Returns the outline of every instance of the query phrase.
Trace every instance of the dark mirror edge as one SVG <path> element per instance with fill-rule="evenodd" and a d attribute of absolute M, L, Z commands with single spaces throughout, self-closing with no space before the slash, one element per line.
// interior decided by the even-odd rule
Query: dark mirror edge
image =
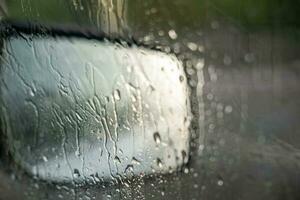
<path fill-rule="evenodd" d="M 0 22 L 0 38 L 18 37 L 22 37 L 22 34 L 42 36 L 61 37 L 65 37 L 82 38 L 101 41 L 105 41 L 106 40 L 111 42 L 120 44 L 126 46 L 140 46 L 149 49 L 161 51 L 158 44 L 152 45 L 146 44 L 137 40 L 133 37 L 129 35 L 125 37 L 117 34 L 107 34 L 100 30 L 95 28 L 76 25 L 71 25 L 65 24 L 61 25 L 57 24 L 54 25 L 50 24 L 44 24 L 36 22 L 28 21 L 19 21 L 6 19 Z"/>

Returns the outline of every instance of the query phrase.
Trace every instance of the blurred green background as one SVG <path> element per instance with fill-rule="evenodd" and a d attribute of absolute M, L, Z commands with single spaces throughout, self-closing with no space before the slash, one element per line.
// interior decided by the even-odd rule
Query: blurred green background
<path fill-rule="evenodd" d="M 210 17 L 219 17 L 230 21 L 249 30 L 274 27 L 300 27 L 300 1 L 286 0 L 261 0 L 257 1 L 249 0 L 161 0 L 130 0 L 126 1 L 118 0 L 112 0 L 113 4 L 121 3 L 126 5 L 128 24 L 133 27 L 140 26 L 153 26 L 148 22 L 154 19 L 156 24 L 164 25 L 169 24 L 179 26 L 193 26 L 202 25 L 210 21 Z M 75 23 L 88 26 L 95 25 L 100 13 L 96 13 L 106 0 L 6 0 L 8 17 L 12 19 L 25 20 L 35 20 L 47 23 Z M 154 14 L 150 20 L 149 15 Z"/>

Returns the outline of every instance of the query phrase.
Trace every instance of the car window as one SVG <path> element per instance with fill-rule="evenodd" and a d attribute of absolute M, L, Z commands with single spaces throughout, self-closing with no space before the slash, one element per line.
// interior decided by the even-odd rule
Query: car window
<path fill-rule="evenodd" d="M 300 94 L 299 51 L 299 3 L 291 0 L 281 1 L 262 0 L 258 2 L 229 0 L 172 0 L 159 1 L 155 0 L 136 1 L 132 0 L 68 0 L 12 0 L 0 1 L 3 24 L 15 24 L 17 34 L 8 40 L 6 34 L 13 26 L 2 25 L 1 62 L 1 148 L 0 199 L 196 199 L 299 199 L 299 130 L 300 104 L 298 98 Z M 131 176 L 108 179 L 104 176 L 92 177 L 90 182 L 81 174 L 97 168 L 83 166 L 86 161 L 94 161 L 98 154 L 93 148 L 99 138 L 87 136 L 94 129 L 93 124 L 108 123 L 106 131 L 125 135 L 119 143 L 111 136 L 108 148 L 102 155 L 108 158 L 107 166 L 102 165 L 95 171 L 105 169 L 110 178 L 116 175 L 116 171 L 110 174 L 109 163 L 114 164 L 125 159 L 121 172 L 130 172 Z M 107 111 L 99 115 L 105 118 L 111 115 L 112 121 L 101 119 L 97 122 L 92 120 L 97 114 L 68 113 L 73 106 L 86 105 L 77 101 L 93 92 L 90 82 L 93 78 L 89 70 L 95 68 L 100 92 L 109 91 L 108 97 L 97 101 L 102 105 L 107 105 Z M 71 169 L 64 171 L 68 164 L 62 163 L 67 159 L 51 159 L 63 155 L 51 150 L 56 147 L 55 138 L 60 141 L 68 137 L 55 134 L 64 128 L 68 134 L 79 135 L 67 144 L 68 151 L 72 152 Z M 114 130 L 116 116 L 127 118 L 119 110 L 136 113 L 136 118 L 150 114 L 149 120 L 141 120 L 144 124 L 119 120 Z M 44 136 L 42 148 L 32 153 L 33 146 L 32 129 Z M 31 115 L 35 114 L 37 101 L 42 109 L 43 121 L 39 122 Z M 126 138 L 126 124 L 137 126 L 135 133 Z M 74 93 L 73 99 L 59 99 L 59 91 Z M 128 65 L 143 72 L 130 76 L 127 70 Z M 141 155 L 129 152 L 144 148 L 150 153 Z M 111 88 L 117 77 L 124 77 L 125 81 L 120 79 L 118 88 Z M 55 37 L 45 30 L 52 30 L 63 34 Z M 39 162 L 43 164 L 39 173 L 34 168 Z M 170 166 L 166 165 L 169 156 L 175 159 Z M 76 146 L 91 150 L 82 156 L 82 150 Z M 127 82 L 135 92 L 127 92 Z M 139 101 L 139 95 L 146 101 L 147 106 Z M 61 87 L 51 91 L 52 83 Z M 52 62 L 54 69 L 51 73 L 47 71 Z M 42 90 L 31 89 L 36 83 Z M 116 149 L 121 144 L 123 154 Z M 131 82 L 141 84 L 138 88 Z M 57 165 L 61 165 L 63 169 L 56 169 Z M 41 97 L 33 99 L 32 94 Z M 25 103 L 23 108 L 18 102 Z M 29 80 L 32 84 L 23 84 Z M 54 118 L 48 118 L 50 112 Z M 151 97 L 149 91 L 156 95 Z M 59 122 L 53 125 L 51 121 Z M 115 109 L 114 105 L 121 106 Z"/>

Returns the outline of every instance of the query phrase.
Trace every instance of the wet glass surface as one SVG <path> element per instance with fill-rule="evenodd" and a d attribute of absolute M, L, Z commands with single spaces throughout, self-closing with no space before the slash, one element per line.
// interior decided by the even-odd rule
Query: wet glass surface
<path fill-rule="evenodd" d="M 20 37 L 12 37 L 7 39 L 4 44 L 2 71 L 1 92 L 3 131 L 6 135 L 9 150 L 12 154 L 14 160 L 31 174 L 47 181 L 62 182 L 102 181 L 110 181 L 130 175 L 147 175 L 151 173 L 171 173 L 187 161 L 188 148 L 189 105 L 187 84 L 181 63 L 173 56 L 132 46 L 126 47 L 106 41 L 86 40 L 79 38 L 51 38 L 26 36 Z"/>
<path fill-rule="evenodd" d="M 143 1 L 101 0 L 78 1 L 55 1 L 13 0 L 6 2 L 4 9 L 7 18 L 17 20 L 27 20 L 48 25 L 77 26 L 83 29 L 90 27 L 103 31 L 109 35 L 132 38 L 139 43 L 155 47 L 166 55 L 172 52 L 182 64 L 189 90 L 189 96 L 192 118 L 189 130 L 189 151 L 180 156 L 188 158 L 188 163 L 173 173 L 167 174 L 153 172 L 146 176 L 140 176 L 109 182 L 64 184 L 42 182 L 31 177 L 13 164 L 8 165 L 6 149 L 2 150 L 0 197 L 15 199 L 153 199 L 299 199 L 299 172 L 300 164 L 299 139 L 300 97 L 299 38 L 299 3 L 290 1 L 275 1 L 265 0 L 258 2 L 227 0 L 228 1 L 208 0 Z M 163 144 L 164 138 L 160 130 L 151 129 L 149 137 L 156 150 L 155 143 Z M 120 98 L 125 105 L 121 90 L 120 94 L 109 91 L 110 99 Z M 166 127 L 171 128 L 178 124 L 174 122 Z M 50 59 L 46 56 L 40 62 L 46 62 Z M 156 165 L 161 167 L 161 160 L 156 160 Z M 73 133 L 76 127 L 72 126 L 69 131 Z M 162 79 L 170 73 L 160 74 Z M 51 160 L 41 157 L 42 162 Z M 173 88 L 174 84 L 168 85 L 164 86 Z M 174 113 L 174 118 L 178 117 L 179 113 Z M 1 62 L 5 61 L 2 53 Z M 54 55 L 62 55 L 55 51 Z M 13 109 L 19 109 L 12 104 Z M 63 63 L 67 61 L 61 57 Z M 79 77 L 79 70 L 75 75 Z M 37 72 L 32 70 L 31 75 Z M 64 51 L 60 46 L 59 51 Z"/>

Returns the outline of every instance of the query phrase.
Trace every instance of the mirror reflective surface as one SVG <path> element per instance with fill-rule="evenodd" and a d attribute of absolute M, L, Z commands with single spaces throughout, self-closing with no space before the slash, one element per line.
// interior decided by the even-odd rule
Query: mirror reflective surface
<path fill-rule="evenodd" d="M 7 133 L 7 144 L 14 161 L 29 173 L 43 180 L 58 182 L 95 182 L 117 180 L 136 175 L 147 175 L 153 173 L 171 173 L 180 169 L 182 165 L 188 161 L 189 147 L 189 131 L 190 113 L 187 82 L 181 62 L 174 56 L 132 45 L 131 47 L 111 42 L 107 40 L 101 41 L 79 38 L 53 37 L 45 35 L 24 35 L 20 37 L 14 36 L 8 37 L 4 42 L 1 73 L 1 102 L 2 132 Z"/>

